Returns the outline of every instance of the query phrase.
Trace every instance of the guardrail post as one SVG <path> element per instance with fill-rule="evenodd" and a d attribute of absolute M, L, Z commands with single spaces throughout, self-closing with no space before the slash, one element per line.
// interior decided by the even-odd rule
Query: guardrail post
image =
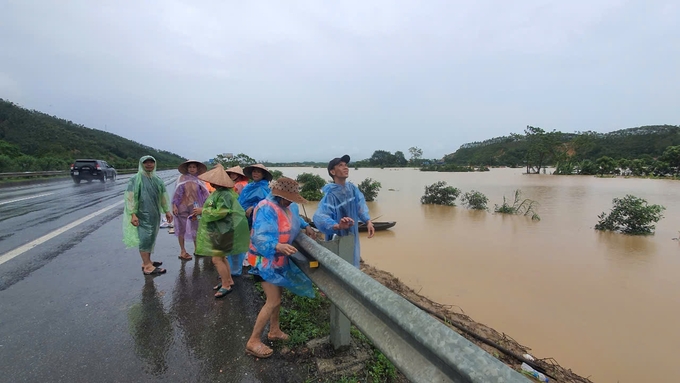
<path fill-rule="evenodd" d="M 331 343 L 336 350 L 343 348 L 349 347 L 351 338 L 350 333 L 351 322 L 334 304 L 330 304 L 330 339 Z M 354 239 L 353 235 L 339 237 L 335 236 L 331 241 L 321 241 L 320 244 L 352 265 L 353 261 Z"/>

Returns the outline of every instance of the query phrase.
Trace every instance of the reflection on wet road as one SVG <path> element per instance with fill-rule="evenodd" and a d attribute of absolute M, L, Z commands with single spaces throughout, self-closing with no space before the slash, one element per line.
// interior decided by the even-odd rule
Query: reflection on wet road
<path fill-rule="evenodd" d="M 139 254 L 133 249 L 125 249 L 121 239 L 122 204 L 43 243 L 0 265 L 0 381 L 15 382 L 49 381 L 54 382 L 132 381 L 231 382 L 299 382 L 306 378 L 294 362 L 275 355 L 272 359 L 258 361 L 245 355 L 244 347 L 262 302 L 249 276 L 235 278 L 235 291 L 224 299 L 215 300 L 212 288 L 218 276 L 210 260 L 202 258 L 184 262 L 177 259 L 178 249 L 176 238 L 161 229 L 153 259 L 163 262 L 169 273 L 154 278 L 142 275 Z M 122 176 L 114 183 L 75 184 L 68 182 L 0 189 L 0 202 L 12 201 L 0 206 L 0 256 L 102 209 L 120 201 L 127 180 Z M 171 193 L 176 171 L 160 172 Z"/>

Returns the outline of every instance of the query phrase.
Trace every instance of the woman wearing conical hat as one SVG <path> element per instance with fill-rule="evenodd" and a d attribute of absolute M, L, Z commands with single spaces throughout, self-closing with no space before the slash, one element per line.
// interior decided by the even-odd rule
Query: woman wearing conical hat
<path fill-rule="evenodd" d="M 263 164 L 255 164 L 244 167 L 244 174 L 253 181 L 244 187 L 239 196 L 239 202 L 244 209 L 248 218 L 248 223 L 252 228 L 252 212 L 259 202 L 265 199 L 270 192 L 269 183 L 273 177 L 271 173 Z"/>
<path fill-rule="evenodd" d="M 175 235 L 177 236 L 180 247 L 180 252 L 179 259 L 184 260 L 191 260 L 192 256 L 185 250 L 185 239 L 194 242 L 194 250 L 196 247 L 196 233 L 198 226 L 198 220 L 190 218 L 195 205 L 202 206 L 210 194 L 204 182 L 199 179 L 198 175 L 205 173 L 207 169 L 206 165 L 197 160 L 189 160 L 179 165 L 178 170 L 181 174 L 177 180 L 172 202 L 175 219 Z"/>
<path fill-rule="evenodd" d="M 232 292 L 234 283 L 226 257 L 247 251 L 249 243 L 249 232 L 245 212 L 238 202 L 236 193 L 233 188 L 234 184 L 220 163 L 212 169 L 198 177 L 202 180 L 209 182 L 216 190 L 208 197 L 203 206 L 193 210 L 193 215 L 200 215 L 197 236 L 197 246 L 196 255 L 203 256 L 210 256 L 223 282 L 216 289 L 215 298 L 221 298 Z"/>
<path fill-rule="evenodd" d="M 245 186 L 248 184 L 248 178 L 245 174 L 242 168 L 239 165 L 226 169 L 226 171 L 229 176 L 235 184 L 234 188 L 236 192 L 240 195 Z"/>

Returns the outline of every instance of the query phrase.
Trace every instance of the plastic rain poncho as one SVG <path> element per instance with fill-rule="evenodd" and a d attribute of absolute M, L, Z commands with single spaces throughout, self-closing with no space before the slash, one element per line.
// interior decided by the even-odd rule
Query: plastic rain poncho
<path fill-rule="evenodd" d="M 269 183 L 266 179 L 264 179 L 257 182 L 253 182 L 246 185 L 241 192 L 239 196 L 238 200 L 245 211 L 250 207 L 255 208 L 259 202 L 265 199 L 270 192 Z M 251 228 L 252 226 L 252 214 L 248 219 L 248 223 Z"/>
<path fill-rule="evenodd" d="M 250 273 L 262 277 L 266 282 L 286 288 L 298 295 L 313 298 L 315 295 L 311 281 L 287 256 L 277 253 L 275 249 L 278 243 L 286 243 L 291 244 L 300 233 L 302 228 L 309 225 L 300 218 L 297 204 L 293 203 L 286 209 L 276 202 L 274 196 L 270 195 L 258 205 L 254 212 L 255 216 L 251 233 L 251 243 L 249 251 L 249 261 L 252 266 Z"/>
<path fill-rule="evenodd" d="M 189 174 L 182 174 L 178 178 L 172 200 L 172 204 L 177 207 L 178 213 L 175 217 L 175 236 L 182 236 L 188 240 L 195 240 L 198 221 L 189 218 L 193 211 L 194 203 L 201 207 L 203 206 L 210 193 L 204 181 L 199 180 L 197 176 Z"/>
<path fill-rule="evenodd" d="M 238 204 L 236 192 L 231 188 L 218 187 L 206 200 L 200 217 L 196 240 L 196 254 L 203 256 L 226 256 L 243 253 L 248 250 L 249 238 L 249 231 L 244 209 Z"/>
<path fill-rule="evenodd" d="M 242 253 L 240 254 L 232 255 L 227 258 L 230 266 L 231 275 L 240 276 L 242 273 L 243 266 L 247 255 L 247 253 Z M 244 187 L 249 183 L 246 179 L 241 181 L 235 182 L 234 190 L 240 195 Z"/>
<path fill-rule="evenodd" d="M 364 196 L 354 184 L 347 182 L 343 185 L 332 183 L 327 184 L 321 189 L 324 194 L 313 217 L 316 228 L 326 235 L 326 240 L 331 240 L 333 235 L 344 236 L 351 234 L 354 236 L 354 252 L 353 263 L 355 267 L 359 268 L 361 259 L 360 254 L 360 245 L 358 233 L 358 221 L 367 222 L 370 220 L 369 211 Z M 355 221 L 354 225 L 345 230 L 333 230 L 332 226 L 339 223 L 340 219 L 344 217 L 350 217 Z"/>
<path fill-rule="evenodd" d="M 123 224 L 123 241 L 128 248 L 138 247 L 140 252 L 153 252 L 155 242 L 160 226 L 161 215 L 170 211 L 170 199 L 163 182 L 156 174 L 156 162 L 152 156 L 143 156 L 139 162 L 138 173 L 129 179 L 125 193 L 125 202 Z M 150 173 L 144 170 L 143 162 L 149 159 L 154 160 L 154 169 Z M 131 223 L 131 215 L 135 213 L 139 220 L 139 226 L 135 227 Z"/>

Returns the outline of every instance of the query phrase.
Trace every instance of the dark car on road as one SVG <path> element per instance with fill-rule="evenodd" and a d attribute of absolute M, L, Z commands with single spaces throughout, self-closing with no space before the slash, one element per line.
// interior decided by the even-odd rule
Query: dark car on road
<path fill-rule="evenodd" d="M 72 178 L 75 183 L 79 183 L 83 180 L 90 182 L 95 179 L 99 180 L 104 183 L 108 180 L 115 181 L 117 174 L 116 170 L 105 161 L 93 159 L 78 159 L 71 165 L 70 172 Z"/>

